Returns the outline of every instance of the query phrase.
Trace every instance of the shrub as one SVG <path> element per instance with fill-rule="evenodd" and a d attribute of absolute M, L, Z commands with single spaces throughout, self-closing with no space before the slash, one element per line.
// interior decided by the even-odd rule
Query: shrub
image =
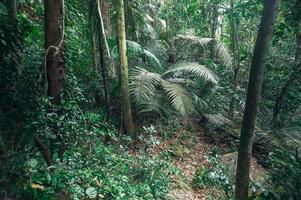
<path fill-rule="evenodd" d="M 211 156 L 208 158 L 208 162 L 209 162 L 208 166 L 201 166 L 196 172 L 193 181 L 193 187 L 196 188 L 208 188 L 206 187 L 213 188 L 223 190 L 228 198 L 232 198 L 234 194 L 234 182 L 233 177 L 230 176 L 227 169 L 223 166 L 220 160 L 220 156 L 216 154 L 216 155 Z"/>

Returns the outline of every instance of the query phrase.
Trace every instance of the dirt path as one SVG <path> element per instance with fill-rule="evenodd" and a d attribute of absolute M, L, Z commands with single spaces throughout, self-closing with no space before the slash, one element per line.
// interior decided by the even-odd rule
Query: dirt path
<path fill-rule="evenodd" d="M 199 127 L 199 122 L 191 118 L 186 118 L 181 121 L 182 127 L 175 135 L 174 137 L 161 143 L 159 146 L 154 149 L 154 153 L 166 150 L 171 150 L 176 154 L 173 160 L 174 164 L 182 171 L 182 175 L 185 181 L 183 182 L 178 182 L 178 180 L 175 180 L 176 187 L 171 191 L 169 195 L 170 199 L 175 200 L 204 200 L 209 199 L 212 194 L 218 195 L 219 192 L 214 189 L 207 188 L 198 190 L 197 191 L 192 188 L 192 183 L 194 175 L 196 171 L 200 166 L 204 165 L 207 161 L 206 157 L 209 155 L 210 148 L 212 145 L 207 143 L 208 139 L 205 135 L 203 129 Z M 262 177 L 262 175 L 265 171 L 256 161 L 255 159 L 252 159 L 252 172 L 253 170 L 257 176 Z M 228 163 L 224 163 L 231 167 L 235 166 L 235 160 L 236 158 L 232 156 L 232 160 Z M 226 161 L 228 158 L 226 156 Z"/>
<path fill-rule="evenodd" d="M 208 190 L 206 191 L 196 191 L 192 188 L 191 184 L 195 173 L 198 168 L 206 163 L 206 157 L 208 154 L 208 149 L 209 145 L 205 141 L 204 130 L 197 126 L 196 121 L 190 118 L 181 120 L 182 128 L 176 133 L 174 137 L 161 143 L 161 144 L 154 149 L 154 153 L 158 153 L 162 151 L 167 150 L 175 151 L 175 157 L 173 161 L 175 166 L 176 166 L 181 170 L 184 182 L 178 182 L 178 180 L 174 180 L 176 186 L 178 187 L 171 191 L 169 195 L 170 199 L 175 200 L 201 200 L 206 199 Z"/>

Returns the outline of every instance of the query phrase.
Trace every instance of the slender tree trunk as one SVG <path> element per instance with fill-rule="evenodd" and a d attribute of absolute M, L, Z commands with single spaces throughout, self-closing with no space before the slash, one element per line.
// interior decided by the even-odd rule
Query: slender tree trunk
<path fill-rule="evenodd" d="M 231 11 L 230 17 L 231 37 L 232 48 L 233 56 L 233 81 L 234 93 L 231 99 L 230 103 L 230 107 L 228 115 L 229 118 L 232 119 L 234 117 L 235 107 L 234 108 L 235 100 L 235 93 L 237 92 L 238 80 L 238 75 L 240 67 L 240 58 L 239 53 L 240 55 L 239 44 L 239 40 L 237 32 L 237 24 L 234 15 L 234 0 L 232 0 L 230 1 Z"/>
<path fill-rule="evenodd" d="M 126 12 L 126 17 L 128 24 L 127 36 L 132 40 L 137 42 L 139 39 L 138 35 L 137 28 L 134 16 L 131 5 L 130 6 L 128 2 L 127 1 L 125 6 L 127 13 Z M 155 19 L 154 22 L 152 23 L 155 23 Z M 153 25 L 154 27 L 154 24 Z"/>
<path fill-rule="evenodd" d="M 212 14 L 211 31 L 211 38 L 215 39 L 216 38 L 216 34 L 218 23 L 218 3 L 216 2 L 214 2 L 212 6 Z M 210 50 L 210 56 L 212 60 L 213 60 L 215 56 L 215 51 L 214 46 L 213 44 Z"/>
<path fill-rule="evenodd" d="M 60 95 L 60 91 L 62 87 L 64 73 L 65 69 L 63 59 L 64 34 L 64 0 L 44 0 L 45 16 L 45 37 L 46 59 L 47 81 L 48 82 L 47 95 L 53 97 L 53 103 L 59 104 L 61 100 Z"/>
<path fill-rule="evenodd" d="M 7 2 L 7 7 L 9 11 L 8 13 L 9 21 L 9 22 L 11 26 L 15 26 L 16 25 L 17 15 L 17 1 L 15 0 L 6 0 Z"/>
<path fill-rule="evenodd" d="M 106 64 L 105 64 L 104 47 L 103 40 L 100 34 L 99 39 L 99 54 L 100 64 L 102 72 L 103 84 L 104 88 L 105 100 L 108 111 L 110 108 L 110 102 L 109 89 L 109 85 L 107 71 Z"/>
<path fill-rule="evenodd" d="M 118 5 L 117 9 L 118 15 L 118 38 L 120 62 L 121 70 L 120 68 L 121 74 L 121 87 L 122 109 L 122 115 L 123 123 L 125 131 L 129 134 L 132 134 L 134 131 L 134 125 L 132 119 L 132 115 L 130 98 L 129 89 L 128 66 L 128 61 L 127 56 L 125 27 L 124 6 L 124 0 L 118 0 Z"/>
<path fill-rule="evenodd" d="M 10 31 L 16 32 L 15 33 L 18 37 L 19 35 L 17 32 L 17 1 L 15 0 L 7 0 L 6 2 L 6 6 L 8 10 L 8 16 L 7 14 L 8 20 L 8 22 L 11 29 Z M 14 50 L 16 51 L 12 54 L 12 60 L 13 60 L 15 64 L 19 74 L 21 74 L 22 69 L 21 60 L 21 55 L 22 51 L 21 46 L 21 38 L 16 38 Z"/>
<path fill-rule="evenodd" d="M 292 73 L 289 78 L 286 82 L 282 87 L 280 92 L 275 102 L 273 112 L 273 116 L 272 121 L 274 128 L 277 128 L 279 119 L 279 115 L 283 102 L 284 99 L 288 91 L 292 84 L 299 80 L 300 80 L 301 76 L 301 30 L 300 20 L 298 23 L 297 21 L 296 34 L 296 45 L 295 62 L 294 66 L 292 70 Z M 299 1 L 296 6 L 300 11 L 301 9 L 301 5 L 300 1 Z"/>
<path fill-rule="evenodd" d="M 103 82 L 105 98 L 106 105 L 108 110 L 110 110 L 110 105 L 109 86 L 108 75 L 107 71 L 105 59 L 105 55 L 104 50 L 105 52 L 105 46 L 103 45 L 106 45 L 105 38 L 106 38 L 105 33 L 103 21 L 100 4 L 100 0 L 97 0 L 98 13 L 100 22 L 99 42 L 99 54 L 100 64 L 102 72 Z"/>
<path fill-rule="evenodd" d="M 91 55 L 92 53 L 91 61 L 91 65 L 92 69 L 94 72 L 94 81 L 97 82 L 98 80 L 97 60 L 96 51 L 97 53 L 96 41 L 96 37 L 94 27 L 94 15 L 95 15 L 94 11 L 94 7 L 92 7 L 92 4 L 94 0 L 90 0 L 89 13 L 89 20 L 88 18 L 89 24 L 89 30 L 91 38 Z M 100 99 L 99 90 L 98 92 L 96 88 L 94 92 L 95 101 L 96 105 L 100 105 Z"/>
<path fill-rule="evenodd" d="M 243 119 L 242 123 L 240 141 L 239 147 L 237 168 L 236 173 L 236 196 L 238 200 L 247 200 L 248 196 L 249 182 L 250 169 L 250 165 L 255 125 L 256 117 L 259 107 L 259 103 L 262 86 L 264 67 L 268 50 L 269 44 L 272 38 L 272 34 L 274 29 L 274 25 L 275 21 L 277 8 L 280 0 L 264 0 L 264 4 L 263 15 L 262 15 L 255 47 L 252 60 L 249 78 L 248 90 L 247 94 L 246 105 Z"/>
<path fill-rule="evenodd" d="M 41 151 L 44 158 L 48 166 L 50 166 L 52 163 L 52 161 L 50 153 L 45 144 L 43 144 L 43 143 L 38 136 L 35 136 L 35 142 L 39 150 Z"/>

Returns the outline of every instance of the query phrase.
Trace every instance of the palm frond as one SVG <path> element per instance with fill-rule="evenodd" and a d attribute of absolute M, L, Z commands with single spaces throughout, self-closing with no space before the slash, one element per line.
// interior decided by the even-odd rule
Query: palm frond
<path fill-rule="evenodd" d="M 140 105 L 139 106 L 140 113 L 153 112 L 162 113 L 164 109 L 164 95 L 161 90 L 156 90 L 155 92 L 156 96 L 155 94 L 149 101 L 145 102 Z"/>
<path fill-rule="evenodd" d="M 221 42 L 213 38 L 203 38 L 192 35 L 179 35 L 175 37 L 175 40 L 178 40 L 177 44 L 180 41 L 184 42 L 186 45 L 186 46 L 194 44 L 203 48 L 207 47 L 210 43 L 215 46 L 214 47 L 215 57 L 224 65 L 227 67 L 232 67 L 232 58 L 230 53 L 227 47 Z"/>
<path fill-rule="evenodd" d="M 158 58 L 152 53 L 149 51 L 144 49 L 141 45 L 136 42 L 128 40 L 126 41 L 127 49 L 127 53 L 128 57 L 132 57 L 141 58 L 150 65 L 154 67 L 162 67 L 160 62 Z M 116 60 L 119 58 L 118 45 L 116 45 L 112 48 L 111 52 L 112 58 Z"/>
<path fill-rule="evenodd" d="M 165 77 L 169 75 L 177 75 L 177 73 L 183 74 L 187 73 L 185 74 L 193 75 L 199 78 L 203 78 L 207 81 L 209 81 L 215 84 L 217 83 L 217 76 L 210 70 L 204 66 L 197 63 L 190 62 L 192 63 L 182 63 L 178 64 L 173 68 L 165 72 L 162 76 Z"/>
<path fill-rule="evenodd" d="M 227 47 L 223 44 L 219 42 L 216 42 L 216 44 L 214 48 L 215 56 L 220 60 L 222 64 L 228 67 L 232 67 L 232 58 Z"/>
<path fill-rule="evenodd" d="M 211 42 L 215 39 L 211 38 L 202 38 L 192 35 L 177 35 L 175 38 L 175 40 L 181 40 L 187 43 L 193 44 L 197 44 L 201 46 L 201 47 L 205 47 Z"/>
<path fill-rule="evenodd" d="M 275 147 L 279 147 L 279 146 L 283 147 L 287 149 L 295 150 L 295 148 L 301 148 L 301 128 L 300 126 L 296 126 L 294 127 L 285 127 L 280 129 L 267 131 L 261 131 L 257 133 L 258 136 L 268 144 L 273 146 Z"/>
<path fill-rule="evenodd" d="M 229 119 L 223 115 L 221 114 L 207 114 L 203 115 L 208 119 L 208 122 L 212 125 L 216 127 L 221 127 L 227 125 L 233 125 L 233 122 Z"/>
<path fill-rule="evenodd" d="M 146 62 L 152 66 L 160 68 L 162 68 L 161 64 L 158 58 L 153 54 L 149 51 L 148 50 L 144 50 L 143 53 L 144 57 Z"/>
<path fill-rule="evenodd" d="M 172 106 L 182 115 L 184 115 L 194 111 L 194 109 L 191 95 L 190 94 L 184 87 L 179 84 L 171 83 L 166 81 L 162 81 L 161 84 L 163 88 L 163 89 L 167 94 Z"/>
<path fill-rule="evenodd" d="M 136 67 L 132 72 L 130 78 L 130 92 L 132 96 L 135 103 L 139 105 L 150 101 L 155 95 L 156 88 L 160 85 L 160 82 L 164 80 L 162 80 L 160 75 L 159 74 L 150 72 L 145 69 L 138 67 Z"/>

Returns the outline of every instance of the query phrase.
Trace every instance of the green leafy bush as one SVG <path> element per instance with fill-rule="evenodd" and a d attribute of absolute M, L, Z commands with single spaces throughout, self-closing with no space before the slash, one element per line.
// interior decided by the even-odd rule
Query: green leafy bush
<path fill-rule="evenodd" d="M 270 169 L 269 172 L 269 177 L 265 188 L 265 192 L 261 195 L 265 198 L 270 199 L 300 199 L 301 195 L 301 162 L 299 157 L 290 152 L 286 151 L 282 149 L 279 149 L 269 155 L 268 165 Z"/>
<path fill-rule="evenodd" d="M 104 145 L 99 142 L 97 142 L 84 150 L 79 147 L 74 147 L 65 153 L 64 161 L 57 160 L 53 166 L 47 167 L 37 158 L 31 158 L 26 163 L 26 171 L 29 178 L 23 189 L 23 196 L 32 199 L 48 199 L 53 196 L 59 191 L 65 190 L 70 195 L 72 199 L 81 199 L 86 198 L 93 199 L 97 197 L 108 199 L 164 199 L 170 187 L 170 164 L 166 161 L 155 158 L 151 158 L 144 156 L 133 157 L 126 153 L 121 153 L 123 149 L 118 149 L 111 145 L 109 146 Z"/>
<path fill-rule="evenodd" d="M 201 166 L 196 172 L 193 181 L 193 187 L 196 188 L 216 188 L 224 191 L 225 195 L 229 198 L 233 198 L 234 192 L 234 182 L 233 177 L 230 176 L 227 169 L 223 166 L 220 160 L 220 156 L 216 154 L 216 155 L 211 156 L 207 159 L 209 164 L 208 166 Z"/>

